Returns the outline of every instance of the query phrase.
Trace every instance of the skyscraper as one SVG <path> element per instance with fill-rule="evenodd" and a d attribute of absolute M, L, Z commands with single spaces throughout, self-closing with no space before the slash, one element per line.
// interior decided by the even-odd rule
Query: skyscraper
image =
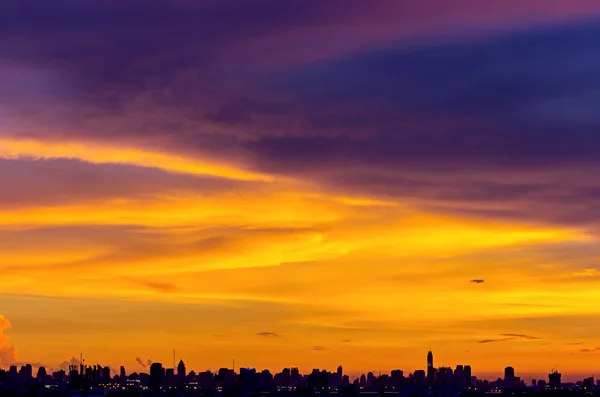
<path fill-rule="evenodd" d="M 435 371 L 433 359 L 433 354 L 431 350 L 429 350 L 427 356 L 427 379 L 430 384 L 432 384 L 435 380 Z"/>
<path fill-rule="evenodd" d="M 558 371 L 554 370 L 553 370 L 551 374 L 549 374 L 549 385 L 551 388 L 558 389 L 561 387 L 561 375 Z"/>
<path fill-rule="evenodd" d="M 42 383 L 45 381 L 47 374 L 46 368 L 42 366 L 38 368 L 37 377 L 38 382 Z"/>
<path fill-rule="evenodd" d="M 471 381 L 472 373 L 471 366 L 469 365 L 465 365 L 464 368 L 465 387 L 467 387 L 467 388 L 471 386 Z"/>
<path fill-rule="evenodd" d="M 298 367 L 293 367 L 295 368 L 291 368 L 291 372 L 290 385 L 293 387 L 300 387 L 301 385 L 301 381 L 302 375 L 301 377 Z"/>
<path fill-rule="evenodd" d="M 101 376 L 102 380 L 106 381 L 110 381 L 111 379 L 111 372 L 110 367 L 103 367 L 101 371 Z"/>
<path fill-rule="evenodd" d="M 161 363 L 156 362 L 151 365 L 150 370 L 150 380 L 149 385 L 151 390 L 156 391 L 160 390 L 163 385 L 164 371 L 163 367 Z"/>
<path fill-rule="evenodd" d="M 28 384 L 32 381 L 33 377 L 33 369 L 31 364 L 26 364 L 26 365 L 22 367 L 23 375 L 26 384 Z"/>
<path fill-rule="evenodd" d="M 455 371 L 454 369 L 453 381 L 453 385 L 458 388 L 461 389 L 465 387 L 465 381 L 464 370 L 463 365 L 457 365 Z"/>
<path fill-rule="evenodd" d="M 445 387 L 450 386 L 452 385 L 453 379 L 453 372 L 451 368 L 449 367 L 440 367 L 438 371 L 438 384 Z"/>
<path fill-rule="evenodd" d="M 515 371 L 513 367 L 509 366 L 507 366 L 504 371 L 504 377 L 505 381 L 508 380 L 514 380 L 515 376 Z"/>
<path fill-rule="evenodd" d="M 186 368 L 184 363 L 181 359 L 178 365 L 177 370 L 178 381 L 180 385 L 184 383 L 187 375 Z"/>

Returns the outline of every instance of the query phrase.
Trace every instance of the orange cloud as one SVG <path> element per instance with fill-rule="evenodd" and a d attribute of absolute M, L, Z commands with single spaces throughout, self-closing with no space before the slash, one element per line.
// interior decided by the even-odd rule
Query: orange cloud
<path fill-rule="evenodd" d="M 71 142 L 50 142 L 31 140 L 20 140 L 4 138 L 0 138 L 0 159 L 77 159 L 95 164 L 126 164 L 160 169 L 172 172 L 199 175 L 207 175 L 229 179 L 249 181 L 268 181 L 274 179 L 266 174 L 256 173 L 213 161 L 203 161 L 198 159 L 151 150 L 105 145 L 93 143 L 88 144 Z"/>
<path fill-rule="evenodd" d="M 11 328 L 12 326 L 9 320 L 2 315 L 0 315 L 0 367 L 4 365 L 8 365 L 13 363 L 17 361 L 17 349 L 15 346 L 9 345 L 9 340 L 8 336 L 4 335 L 4 331 Z"/>

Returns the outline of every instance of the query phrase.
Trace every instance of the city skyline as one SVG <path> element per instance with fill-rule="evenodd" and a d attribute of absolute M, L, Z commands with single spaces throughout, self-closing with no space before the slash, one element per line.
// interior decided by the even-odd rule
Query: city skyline
<path fill-rule="evenodd" d="M 501 379 L 516 379 L 521 380 L 528 384 L 533 380 L 542 380 L 550 374 L 520 372 L 510 365 L 493 372 L 477 372 L 467 363 L 444 364 L 438 367 L 434 366 L 432 349 L 427 352 L 426 364 L 420 368 L 406 369 L 401 365 L 395 367 L 374 369 L 366 371 L 355 370 L 345 371 L 344 374 L 349 376 L 350 381 L 358 380 L 364 375 L 371 373 L 376 375 L 389 374 L 399 370 L 405 375 L 411 377 L 418 372 L 422 371 L 426 380 L 432 383 L 439 374 L 440 369 L 468 368 L 468 374 L 481 381 L 495 381 Z M 133 361 L 127 361 L 127 366 L 122 362 L 116 366 L 107 366 L 110 376 L 150 373 L 151 364 L 159 365 L 164 369 L 174 371 L 174 375 L 179 377 L 183 374 L 208 372 L 228 369 L 238 374 L 244 369 L 254 369 L 258 371 L 268 371 L 274 374 L 281 373 L 276 371 L 291 370 L 298 370 L 301 375 L 309 374 L 316 369 L 321 370 L 333 370 L 337 368 L 338 373 L 344 364 L 340 364 L 331 368 L 321 368 L 313 367 L 301 368 L 294 365 L 282 368 L 257 368 L 251 365 L 236 365 L 235 359 L 231 359 L 230 366 L 199 368 L 191 368 L 186 365 L 183 358 L 176 355 L 176 351 L 172 351 L 172 362 L 135 357 Z M 37 370 L 41 369 L 50 373 L 58 371 L 68 371 L 73 368 L 101 365 L 93 360 L 85 360 L 82 352 L 79 359 L 74 356 L 69 360 L 63 362 L 57 366 L 49 366 L 42 363 L 32 363 L 16 362 L 4 367 L 0 366 L 0 370 L 22 369 L 27 366 Z M 566 382 L 574 382 L 594 376 L 594 371 L 590 373 L 562 373 L 562 380 Z M 560 370 L 558 363 L 548 370 L 549 373 Z"/>
<path fill-rule="evenodd" d="M 391 392 L 404 396 L 426 393 L 437 395 L 458 395 L 464 393 L 484 395 L 490 393 L 513 392 L 524 392 L 535 393 L 562 390 L 578 393 L 599 393 L 600 381 L 591 376 L 572 382 L 566 381 L 557 368 L 552 369 L 546 380 L 541 378 L 525 381 L 511 365 L 504 368 L 504 376 L 490 381 L 475 376 L 470 365 L 459 364 L 454 367 L 435 367 L 431 349 L 427 354 L 426 370 L 418 370 L 408 373 L 396 368 L 388 373 L 367 372 L 353 378 L 346 373 L 341 364 L 334 372 L 316 368 L 304 375 L 297 367 L 285 368 L 278 372 L 247 367 L 220 368 L 216 371 L 191 371 L 181 358 L 178 363 L 174 350 L 172 368 L 157 362 L 136 360 L 147 372 L 127 372 L 126 366 L 120 366 L 118 371 L 98 364 L 88 365 L 81 354 L 79 360 L 73 359 L 67 369 L 49 370 L 42 366 L 36 370 L 29 364 L 18 367 L 14 364 L 7 370 L 0 370 L 0 391 L 40 394 L 57 392 L 64 395 L 79 391 L 119 394 L 123 391 L 160 393 L 171 390 L 205 392 L 216 392 L 236 395 L 261 392 L 274 393 L 281 391 L 295 392 L 318 391 L 326 393 L 334 391 L 344 395 L 366 392 Z"/>
<path fill-rule="evenodd" d="M 222 368 L 235 363 L 256 368 L 336 368 L 341 363 L 348 372 L 425 369 L 424 350 L 433 349 L 435 367 L 468 363 L 480 374 L 501 374 L 508 364 L 521 374 L 544 376 L 557 365 L 566 378 L 592 376 L 600 365 L 600 141 L 598 42 L 600 38 L 600 0 L 493 0 L 178 0 L 3 0 L 0 9 L 0 367 L 32 362 L 56 367 L 82 352 L 91 360 L 115 367 L 153 360 L 169 363 L 174 348 L 191 369 Z"/>

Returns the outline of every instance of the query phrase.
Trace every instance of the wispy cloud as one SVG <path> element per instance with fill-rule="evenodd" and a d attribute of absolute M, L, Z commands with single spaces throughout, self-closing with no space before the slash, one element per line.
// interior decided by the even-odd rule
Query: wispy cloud
<path fill-rule="evenodd" d="M 258 336 L 267 337 L 279 337 L 279 334 L 278 334 L 274 332 L 261 332 L 257 333 Z"/>
<path fill-rule="evenodd" d="M 477 343 L 483 344 L 492 343 L 498 343 L 507 342 L 515 339 L 513 338 L 501 338 L 499 339 L 485 339 L 477 341 Z"/>
<path fill-rule="evenodd" d="M 579 350 L 580 353 L 591 353 L 600 352 L 600 347 L 596 347 L 594 348 L 584 348 Z"/>
<path fill-rule="evenodd" d="M 504 334 L 499 334 L 502 336 L 511 337 L 517 339 L 536 340 L 542 339 L 539 337 L 523 334 L 506 333 Z"/>
<path fill-rule="evenodd" d="M 504 333 L 506 334 L 499 334 L 504 338 L 484 339 L 476 342 L 482 344 L 493 343 L 500 343 L 523 340 L 539 340 L 542 338 L 524 334 Z"/>

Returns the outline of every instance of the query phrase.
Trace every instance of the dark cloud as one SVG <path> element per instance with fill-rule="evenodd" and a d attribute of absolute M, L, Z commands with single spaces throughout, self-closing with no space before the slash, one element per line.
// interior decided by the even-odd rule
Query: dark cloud
<path fill-rule="evenodd" d="M 312 350 L 315 351 L 322 351 L 326 350 L 326 348 L 322 346 L 313 346 Z"/>
<path fill-rule="evenodd" d="M 483 281 L 485 280 L 480 279 L 474 279 L 469 281 L 472 283 L 480 284 L 485 282 Z"/>
<path fill-rule="evenodd" d="M 600 347 L 595 347 L 597 348 L 584 348 L 579 350 L 579 353 L 584 353 L 595 354 L 593 355 L 599 354 L 596 352 L 600 352 Z"/>
<path fill-rule="evenodd" d="M 483 344 L 494 343 L 501 343 L 522 340 L 538 340 L 542 338 L 523 334 L 516 334 L 508 333 L 499 335 L 504 337 L 502 338 L 490 339 L 486 339 L 477 341 L 477 343 Z"/>
<path fill-rule="evenodd" d="M 500 339 L 486 339 L 477 341 L 477 343 L 483 344 L 492 343 L 496 343 L 507 342 L 515 339 L 513 338 L 502 338 Z"/>
<path fill-rule="evenodd" d="M 599 222 L 598 191 L 593 176 L 600 168 L 599 157 L 600 139 L 594 131 L 600 126 L 600 120 L 583 115 L 581 121 L 569 116 L 560 121 L 553 119 L 576 109 L 595 109 L 597 100 L 592 94 L 599 89 L 592 81 L 600 81 L 593 44 L 600 34 L 596 23 L 566 28 L 537 30 L 459 45 L 439 45 L 378 51 L 286 73 L 277 89 L 287 90 L 298 99 L 289 107 L 302 127 L 285 136 L 265 137 L 247 144 L 262 169 L 312 178 L 347 192 L 369 192 L 374 195 L 415 201 L 422 205 L 425 198 L 436 209 L 482 216 L 521 219 L 525 218 L 554 223 L 595 223 Z M 574 97 L 581 98 L 577 104 L 543 112 L 547 102 Z"/>
<path fill-rule="evenodd" d="M 542 338 L 538 337 L 524 334 L 520 334 L 504 333 L 506 334 L 501 334 L 501 336 L 511 337 L 516 338 L 530 340 L 538 340 Z"/>
<path fill-rule="evenodd" d="M 279 334 L 272 332 L 260 332 L 256 335 L 263 337 L 279 337 Z"/>
<path fill-rule="evenodd" d="M 246 167 L 308 179 L 340 192 L 406 200 L 438 211 L 586 226 L 600 222 L 599 187 L 594 178 L 600 168 L 597 106 L 599 73 L 596 46 L 600 33 L 596 22 L 578 23 L 578 16 L 597 16 L 598 3 L 587 2 L 576 5 L 519 5 L 496 2 L 492 7 L 472 0 L 450 7 L 445 2 L 430 0 L 409 6 L 403 2 L 387 2 L 368 8 L 357 1 L 332 3 L 264 0 L 249 2 L 213 1 L 168 3 L 152 0 L 141 5 L 112 1 L 83 3 L 67 0 L 33 7 L 30 1 L 9 0 L 0 18 L 0 74 L 12 83 L 0 87 L 0 98 L 7 98 L 2 134 L 57 140 L 107 141 L 199 156 L 210 154 L 227 162 L 234 158 Z M 0 193 L 0 202 L 9 206 L 35 205 L 45 196 L 48 203 L 106 198 L 151 196 L 157 191 L 203 191 L 228 187 L 185 177 L 171 178 L 118 168 L 76 166 L 76 171 L 61 173 L 62 166 L 17 164 L 25 170 L 0 177 L 0 182 L 22 177 L 34 183 Z M 493 25 L 495 33 L 472 35 L 453 34 L 468 26 L 480 30 Z M 513 29 L 517 16 L 529 29 Z M 554 19 L 571 21 L 554 26 Z"/>

